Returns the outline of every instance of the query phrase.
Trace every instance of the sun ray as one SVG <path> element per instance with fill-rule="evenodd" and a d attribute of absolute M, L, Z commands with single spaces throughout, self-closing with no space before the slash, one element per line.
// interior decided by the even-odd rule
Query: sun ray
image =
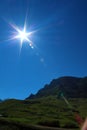
<path fill-rule="evenodd" d="M 33 43 L 30 39 L 31 35 L 37 31 L 35 31 L 27 32 L 26 29 L 26 21 L 25 23 L 23 29 L 18 28 L 17 26 L 11 23 L 9 23 L 11 27 L 16 31 L 13 32 L 13 36 L 9 39 L 12 40 L 20 40 L 20 50 L 22 47 L 24 42 L 27 42 L 32 49 L 34 48 L 34 44 Z"/>

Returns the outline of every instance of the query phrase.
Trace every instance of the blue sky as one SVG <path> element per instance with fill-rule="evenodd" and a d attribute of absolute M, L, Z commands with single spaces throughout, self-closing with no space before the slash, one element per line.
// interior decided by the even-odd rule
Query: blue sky
<path fill-rule="evenodd" d="M 63 76 L 73 76 L 82 77 L 87 76 L 87 7 L 86 9 L 87 1 L 85 0 L 30 0 L 0 0 L 0 25 L 1 23 L 0 30 L 1 30 L 0 35 L 0 99 L 12 98 L 23 99 L 27 97 L 31 93 L 35 93 L 46 84 L 49 83 L 52 79 L 57 78 Z M 27 32 L 37 30 L 30 38 L 36 47 L 33 50 L 25 41 L 20 52 L 20 40 L 12 40 L 7 41 L 12 34 L 14 30 L 9 24 L 10 23 L 17 25 L 19 28 L 23 28 L 24 23 L 26 17 L 27 28 Z"/>

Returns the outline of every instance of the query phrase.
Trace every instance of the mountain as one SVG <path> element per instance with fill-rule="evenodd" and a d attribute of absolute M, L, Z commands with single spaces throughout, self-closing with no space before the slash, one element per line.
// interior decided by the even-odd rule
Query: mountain
<path fill-rule="evenodd" d="M 29 100 L 23 100 L 11 99 L 3 100 L 0 104 L 0 130 L 8 130 L 6 129 L 13 130 L 37 130 L 65 130 L 73 128 L 73 130 L 78 130 L 79 125 L 76 119 L 76 114 L 82 118 L 82 120 L 85 120 L 87 113 L 87 89 L 87 77 L 83 78 L 69 77 L 60 77 L 62 78 L 55 79 L 51 81 L 51 83 L 46 85 L 35 94 L 36 95 L 32 94 L 27 98 Z M 60 94 L 60 92 L 63 92 L 66 97 L 68 97 L 68 103 L 64 100 L 59 99 L 61 98 L 57 98 Z"/>
<path fill-rule="evenodd" d="M 41 98 L 41 97 L 54 96 L 54 95 L 56 96 L 58 95 L 60 91 L 64 93 L 66 97 L 67 96 L 69 98 L 87 98 L 87 77 L 82 78 L 74 77 L 72 77 L 68 76 L 70 77 L 65 76 L 67 77 L 63 77 L 56 79 L 52 80 L 50 84 L 47 84 L 42 88 L 34 95 L 35 94 L 32 94 L 28 97 L 26 99 Z"/>
<path fill-rule="evenodd" d="M 49 96 L 47 97 L 40 98 L 34 99 L 25 100 L 9 99 L 5 100 L 1 103 L 0 104 L 0 130 L 80 130 L 75 128 L 79 127 L 74 114 L 64 100 L 57 99 L 55 96 Z M 85 97 L 84 99 L 78 98 L 74 99 L 73 97 L 73 99 L 69 99 L 68 101 L 74 108 L 75 106 L 75 110 L 78 111 L 79 114 L 83 120 L 85 120 L 87 113 L 87 100 Z"/>

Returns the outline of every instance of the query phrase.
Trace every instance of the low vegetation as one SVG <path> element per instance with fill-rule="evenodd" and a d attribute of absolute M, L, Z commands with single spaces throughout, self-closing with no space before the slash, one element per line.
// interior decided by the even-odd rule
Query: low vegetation
<path fill-rule="evenodd" d="M 70 109 L 63 100 L 59 99 L 58 99 L 54 96 L 50 96 L 48 97 L 41 98 L 37 99 L 23 100 L 16 100 L 14 99 L 6 100 L 1 103 L 0 104 L 0 116 L 1 114 L 0 121 L 0 130 L 18 130 L 22 129 L 22 130 L 26 128 L 26 130 L 33 130 L 38 129 L 43 130 L 41 129 L 45 127 L 44 126 L 54 127 L 59 128 L 57 127 L 64 128 L 74 128 L 74 129 L 79 127 L 76 121 L 75 120 L 73 112 Z M 70 104 L 72 104 L 82 117 L 84 120 L 87 115 L 87 99 L 69 99 Z M 34 126 L 43 126 L 39 128 L 38 128 Z"/>

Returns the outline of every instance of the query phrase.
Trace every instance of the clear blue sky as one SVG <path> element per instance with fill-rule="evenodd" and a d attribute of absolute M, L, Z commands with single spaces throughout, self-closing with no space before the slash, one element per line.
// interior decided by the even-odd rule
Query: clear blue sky
<path fill-rule="evenodd" d="M 25 99 L 31 93 L 35 93 L 46 84 L 49 83 L 52 79 L 57 78 L 63 76 L 73 76 L 82 77 L 87 76 L 87 0 L 1 0 L 0 3 L 0 59 L 0 99 L 11 98 Z M 39 30 L 33 34 L 31 39 L 37 48 L 31 49 L 29 45 L 25 42 L 22 47 L 21 54 L 20 51 L 19 40 L 11 41 L 5 41 L 10 37 L 13 30 L 8 23 L 11 22 L 15 24 L 19 27 L 23 28 L 24 22 L 27 13 L 27 31 Z"/>

